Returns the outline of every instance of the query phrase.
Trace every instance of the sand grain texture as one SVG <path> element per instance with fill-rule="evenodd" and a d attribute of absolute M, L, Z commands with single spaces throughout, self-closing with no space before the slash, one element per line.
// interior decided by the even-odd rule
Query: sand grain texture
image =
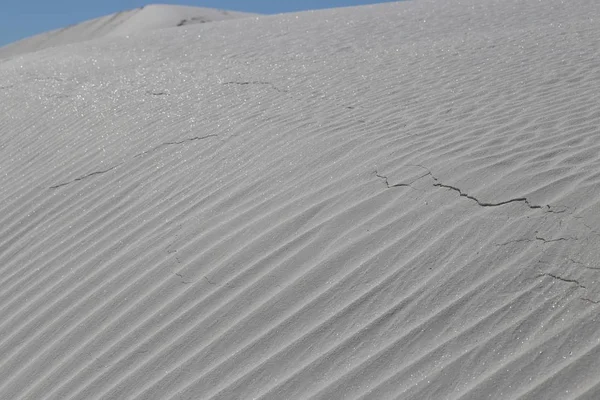
<path fill-rule="evenodd" d="M 0 62 L 0 397 L 10 399 L 208 399 L 261 398 L 367 399 L 598 398 L 600 394 L 600 282 L 600 108 L 599 5 L 594 1 L 421 1 L 244 19 L 153 32 L 130 39 L 109 37 L 25 55 Z"/>

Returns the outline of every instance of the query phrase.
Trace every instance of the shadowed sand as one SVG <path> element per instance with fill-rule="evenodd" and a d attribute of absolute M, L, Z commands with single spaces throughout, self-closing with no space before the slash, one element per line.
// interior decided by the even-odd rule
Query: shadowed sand
<path fill-rule="evenodd" d="M 600 282 L 600 75 L 598 3 L 594 1 L 420 0 L 409 2 L 225 21 L 121 37 L 105 37 L 0 61 L 0 395 L 7 399 L 367 399 L 598 398 L 600 394 Z"/>

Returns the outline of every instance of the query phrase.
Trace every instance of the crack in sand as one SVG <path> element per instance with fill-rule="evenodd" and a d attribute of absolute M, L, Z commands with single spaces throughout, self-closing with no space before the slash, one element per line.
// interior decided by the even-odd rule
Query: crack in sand
<path fill-rule="evenodd" d="M 556 280 L 558 280 L 567 283 L 575 284 L 580 288 L 586 289 L 586 286 L 582 285 L 578 280 L 574 279 L 566 278 L 550 273 L 544 272 L 540 272 L 542 273 L 538 276 L 540 277 L 545 276 L 550 277 Z"/>
<path fill-rule="evenodd" d="M 174 275 L 179 276 L 177 277 L 181 278 L 181 283 L 184 284 L 190 284 L 191 282 L 186 280 L 186 279 L 182 274 L 178 273 L 174 273 Z"/>
<path fill-rule="evenodd" d="M 501 247 L 499 246 L 504 246 L 515 243 L 526 242 L 532 242 L 533 240 L 528 238 L 525 238 L 521 239 L 517 239 L 509 241 L 502 243 L 497 243 L 494 245 Z"/>
<path fill-rule="evenodd" d="M 226 85 L 243 85 L 241 86 L 250 85 L 266 85 L 281 93 L 287 93 L 287 91 L 285 90 L 280 89 L 276 86 L 270 82 L 264 81 L 227 81 L 229 82 L 224 82 L 221 84 Z"/>
<path fill-rule="evenodd" d="M 146 94 L 154 96 L 162 96 L 169 95 L 169 93 L 162 91 L 146 91 Z"/>
<path fill-rule="evenodd" d="M 584 218 L 580 216 L 574 216 L 571 218 L 576 219 L 592 233 L 598 236 L 600 236 L 600 232 L 597 231 L 592 227 L 586 223 L 582 221 Z"/>
<path fill-rule="evenodd" d="M 580 298 L 580 300 L 591 303 L 596 304 L 600 304 L 600 301 L 596 301 L 588 298 L 582 298 L 584 297 Z"/>
<path fill-rule="evenodd" d="M 485 202 L 480 200 L 474 196 L 469 194 L 454 186 L 442 183 L 436 176 L 434 176 L 430 169 L 420 164 L 411 164 L 410 166 L 422 168 L 428 173 L 416 179 L 421 179 L 426 176 L 430 176 L 435 182 L 432 186 L 437 187 L 446 188 L 454 191 L 458 193 L 460 197 L 464 197 L 476 202 L 479 206 L 486 207 L 497 207 L 513 203 L 519 202 L 523 203 L 532 209 L 541 209 L 546 207 L 548 212 L 560 213 L 565 212 L 565 210 L 557 211 L 553 211 L 549 205 L 543 206 L 531 204 L 527 198 L 523 197 L 515 198 L 495 203 L 491 202 Z M 389 185 L 387 178 L 376 173 L 379 178 L 385 178 L 385 181 L 388 188 L 399 186 L 408 186 L 405 184 Z"/>
<path fill-rule="evenodd" d="M 206 139 L 212 137 L 216 137 L 219 135 L 213 134 L 203 136 L 198 136 L 181 140 L 181 141 L 170 142 L 166 142 L 159 145 L 147 151 L 135 155 L 131 158 L 136 158 L 148 153 L 155 151 L 161 147 L 173 145 L 179 145 L 188 142 Z M 70 181 L 59 184 L 54 185 L 49 187 L 49 189 L 56 189 L 70 184 L 79 181 L 86 179 L 93 176 L 106 173 L 126 163 L 122 162 L 106 170 L 96 171 L 74 179 Z"/>
<path fill-rule="evenodd" d="M 544 243 L 544 244 L 548 243 L 552 243 L 560 241 L 580 240 L 578 239 L 580 238 L 568 237 L 562 237 L 554 239 L 546 239 L 542 237 L 540 237 L 536 235 L 534 239 L 525 238 L 512 240 L 502 243 L 496 243 L 495 245 L 501 247 L 499 246 L 503 246 L 515 243 L 526 242 L 540 241 Z"/>
<path fill-rule="evenodd" d="M 204 276 L 204 278 L 209 284 L 214 286 L 218 286 L 217 283 L 213 282 L 206 276 Z"/>
<path fill-rule="evenodd" d="M 52 186 L 49 187 L 49 189 L 54 189 L 62 187 L 68 185 L 72 183 L 86 179 L 93 176 L 106 173 L 118 167 L 124 163 L 120 163 L 108 169 L 99 171 L 95 171 L 91 173 L 82 176 L 74 179 L 71 181 L 59 184 Z"/>
<path fill-rule="evenodd" d="M 190 23 L 206 23 L 211 21 L 210 19 L 201 17 L 193 17 L 189 19 L 183 19 L 175 26 L 180 27 L 181 27 L 186 25 Z"/>
<path fill-rule="evenodd" d="M 578 240 L 578 238 L 568 238 L 562 237 L 555 239 L 546 239 L 542 237 L 540 237 L 536 235 L 535 240 L 541 241 L 545 243 L 551 243 L 561 241 Z"/>
<path fill-rule="evenodd" d="M 158 145 L 151 149 L 135 155 L 132 157 L 135 158 L 142 156 L 142 155 L 150 153 L 157 150 L 162 147 L 174 145 L 178 145 L 193 141 L 202 140 L 213 137 L 217 137 L 219 135 L 214 134 L 210 134 L 210 135 L 203 136 L 199 137 L 199 136 L 194 137 L 185 139 L 180 141 L 170 142 L 165 142 Z"/>
<path fill-rule="evenodd" d="M 429 174 L 426 174 L 422 176 L 417 178 L 409 183 L 401 183 L 390 185 L 389 181 L 387 176 L 380 175 L 376 169 L 374 172 L 376 177 L 377 177 L 383 180 L 385 184 L 388 189 L 398 187 L 409 187 L 414 190 L 419 190 L 411 186 L 413 183 L 424 177 L 428 175 Z"/>
<path fill-rule="evenodd" d="M 600 270 L 600 267 L 592 267 L 588 266 L 582 262 L 569 258 L 569 262 L 570 261 L 574 264 L 578 265 L 583 268 L 591 270 L 596 270 L 596 271 Z"/>
<path fill-rule="evenodd" d="M 459 193 L 460 197 L 465 197 L 476 202 L 479 206 L 486 207 L 497 207 L 516 202 L 522 202 L 532 209 L 540 209 L 543 207 L 538 205 L 533 205 L 529 202 L 527 198 L 515 198 L 495 203 L 488 202 L 484 202 L 480 200 L 475 197 L 464 192 L 459 188 L 449 185 L 441 183 L 432 175 L 432 177 L 439 183 L 436 183 L 432 186 L 438 187 L 447 188 L 455 191 Z"/>

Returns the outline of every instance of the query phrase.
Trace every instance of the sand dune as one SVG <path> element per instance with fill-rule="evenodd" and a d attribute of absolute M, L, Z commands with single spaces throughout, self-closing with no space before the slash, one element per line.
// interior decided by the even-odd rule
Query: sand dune
<path fill-rule="evenodd" d="M 480 399 L 484 398 L 591 399 L 600 397 L 600 283 L 600 108 L 599 6 L 596 1 L 422 0 L 402 3 L 235 20 L 150 32 L 130 38 L 108 37 L 25 55 L 0 62 L 0 397 L 8 399 L 338 399 Z"/>
<path fill-rule="evenodd" d="M 0 48 L 0 59 L 59 46 L 96 39 L 107 36 L 123 36 L 140 34 L 151 30 L 231 19 L 256 16 L 256 14 L 229 11 L 198 7 L 154 4 L 139 8 L 117 13 L 83 22 L 78 24 L 30 37 Z"/>

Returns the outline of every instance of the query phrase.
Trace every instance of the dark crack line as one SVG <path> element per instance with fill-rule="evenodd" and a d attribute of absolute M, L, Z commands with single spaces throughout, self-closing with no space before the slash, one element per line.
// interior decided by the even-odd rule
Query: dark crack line
<path fill-rule="evenodd" d="M 275 90 L 281 93 L 287 93 L 287 91 L 285 90 L 279 89 L 278 87 L 271 83 L 266 81 L 230 81 L 228 82 L 223 82 L 223 85 L 239 85 L 243 86 L 248 85 L 264 85 L 269 86 Z"/>
<path fill-rule="evenodd" d="M 440 187 L 450 189 L 459 193 L 459 197 L 464 197 L 476 202 L 479 205 L 483 207 L 496 207 L 501 206 L 512 203 L 519 202 L 525 203 L 529 208 L 534 209 L 542 209 L 543 207 L 539 205 L 535 205 L 531 204 L 527 198 L 516 198 L 496 203 L 484 202 L 469 194 L 462 191 L 460 188 L 442 183 L 440 182 L 438 178 L 434 176 L 430 169 L 422 165 L 418 164 L 413 164 L 409 166 L 419 167 L 429 172 L 425 176 L 430 175 L 435 182 L 433 185 L 435 187 Z M 550 209 L 550 206 L 545 206 L 549 209 Z"/>
<path fill-rule="evenodd" d="M 399 184 L 390 185 L 388 181 L 387 177 L 383 176 L 377 174 L 376 176 L 380 178 L 384 179 L 386 185 L 388 189 L 398 187 L 408 187 L 412 188 L 413 187 L 409 184 L 397 183 Z"/>
<path fill-rule="evenodd" d="M 186 281 L 186 279 L 182 274 L 178 273 L 174 273 L 174 275 L 179 276 L 177 277 L 181 278 L 181 283 L 184 284 L 189 284 L 192 282 Z"/>
<path fill-rule="evenodd" d="M 541 272 L 541 276 L 545 276 L 553 278 L 553 279 L 568 283 L 576 284 L 577 286 L 581 288 L 586 289 L 587 288 L 578 281 L 579 280 L 561 277 L 557 275 L 550 273 L 545 272 Z"/>
<path fill-rule="evenodd" d="M 172 145 L 177 145 L 193 141 L 206 139 L 211 137 L 215 137 L 218 135 L 214 134 L 210 134 L 212 135 L 208 135 L 200 137 L 196 136 L 197 137 L 188 138 L 180 141 L 174 142 L 166 142 L 161 145 L 165 146 Z"/>
<path fill-rule="evenodd" d="M 156 96 L 160 96 L 169 95 L 169 93 L 161 91 L 146 91 L 146 94 Z"/>
<path fill-rule="evenodd" d="M 217 286 L 217 283 L 213 282 L 206 276 L 204 276 L 204 278 L 210 285 Z"/>
<path fill-rule="evenodd" d="M 570 261 L 574 264 L 581 266 L 583 268 L 591 270 L 596 270 L 596 271 L 600 270 L 600 267 L 591 267 L 586 265 L 582 262 L 569 258 L 569 262 Z"/>
<path fill-rule="evenodd" d="M 516 198 L 496 203 L 486 202 L 481 201 L 475 197 L 464 192 L 459 188 L 441 183 L 435 178 L 434 179 L 439 182 L 432 186 L 445 188 L 450 189 L 459 193 L 460 197 L 464 197 L 474 201 L 480 206 L 485 207 L 496 207 L 501 206 L 512 203 L 518 202 L 522 202 L 526 204 L 529 208 L 534 209 L 540 209 L 543 207 L 538 205 L 533 205 L 525 198 Z"/>
<path fill-rule="evenodd" d="M 460 197 L 464 197 L 476 202 L 479 206 L 486 207 L 496 207 L 518 202 L 522 202 L 532 209 L 543 209 L 543 206 L 531 204 L 527 198 L 523 197 L 510 199 L 505 201 L 495 203 L 489 202 L 484 202 L 475 197 L 464 192 L 459 188 L 454 186 L 448 185 L 440 182 L 438 178 L 434 176 L 431 170 L 420 164 L 411 164 L 407 166 L 420 167 L 428 172 L 424 175 L 407 184 L 402 183 L 394 185 L 390 185 L 387 177 L 379 174 L 375 171 L 376 176 L 385 181 L 387 188 L 407 186 L 412 188 L 411 184 L 424 177 L 429 176 L 436 182 L 432 186 L 437 187 L 446 188 L 457 192 Z M 550 206 L 546 204 L 547 212 L 561 213 L 565 211 L 552 211 Z"/>
<path fill-rule="evenodd" d="M 408 187 L 412 188 L 413 187 L 409 184 L 400 183 L 392 185 L 390 185 L 387 177 L 379 174 L 377 173 L 379 172 L 375 171 L 375 175 L 379 178 L 383 180 L 385 184 L 388 189 L 396 187 Z"/>
<path fill-rule="evenodd" d="M 534 240 L 541 241 L 545 244 L 548 243 L 552 243 L 560 241 L 578 240 L 578 238 L 566 238 L 562 237 L 555 239 L 546 239 L 542 237 L 540 237 L 536 235 L 534 239 L 525 238 L 513 240 L 502 243 L 497 243 L 496 246 L 504 246 L 510 244 L 524 242 L 533 242 Z"/>
<path fill-rule="evenodd" d="M 569 261 L 573 262 L 572 263 L 584 266 L 584 264 L 582 262 L 574 260 L 575 259 L 569 258 Z"/>
<path fill-rule="evenodd" d="M 427 174 L 425 175 L 429 175 L 433 177 L 433 175 L 430 169 L 420 164 L 407 164 L 406 166 L 418 167 L 427 171 Z M 436 180 L 438 179 L 434 178 L 432 178 Z"/>
<path fill-rule="evenodd" d="M 135 158 L 154 151 L 162 147 L 174 145 L 180 145 L 188 142 L 200 140 L 218 136 L 215 134 L 211 134 L 205 136 L 188 138 L 180 141 L 170 142 L 166 142 L 159 145 L 147 151 L 137 154 L 132 157 Z M 56 189 L 70 184 L 79 181 L 86 179 L 93 176 L 106 173 L 124 164 L 124 162 L 122 162 L 106 170 L 96 171 L 74 179 L 71 181 L 55 185 L 49 187 L 49 189 Z"/>
<path fill-rule="evenodd" d="M 193 17 L 190 19 L 183 19 L 175 26 L 179 27 L 184 26 L 190 23 L 204 23 L 211 22 L 211 20 L 206 18 L 200 17 Z"/>
<path fill-rule="evenodd" d="M 555 210 L 553 209 L 548 205 L 546 205 L 547 209 L 546 212 L 551 213 L 557 214 L 561 214 L 567 212 L 568 208 L 565 207 L 565 208 L 559 210 Z"/>
<path fill-rule="evenodd" d="M 578 240 L 578 238 L 566 238 L 562 237 L 555 239 L 546 239 L 542 237 L 540 237 L 536 235 L 535 238 L 535 240 L 541 241 L 545 243 L 551 243 L 561 241 Z"/>
<path fill-rule="evenodd" d="M 387 176 L 381 175 L 379 174 L 377 170 L 374 171 L 375 176 L 383 180 L 385 184 L 388 189 L 398 187 L 409 187 L 414 190 L 419 190 L 412 186 L 412 184 L 425 177 L 429 175 L 429 173 L 423 175 L 416 178 L 412 181 L 408 183 L 401 183 L 390 185 L 389 181 Z"/>
<path fill-rule="evenodd" d="M 106 170 L 98 171 L 93 172 L 80 177 L 76 178 L 71 181 L 59 184 L 52 186 L 48 187 L 51 189 L 56 189 L 70 184 L 79 181 L 86 179 L 93 176 L 106 173 L 118 167 L 124 163 L 120 163 Z"/>
<path fill-rule="evenodd" d="M 530 242 L 534 241 L 532 239 L 524 238 L 523 239 L 519 239 L 513 240 L 507 242 L 501 243 L 497 244 L 499 243 L 494 244 L 497 246 L 503 246 L 515 243 L 526 242 Z"/>
<path fill-rule="evenodd" d="M 586 223 L 582 221 L 580 221 L 582 225 L 583 225 L 590 230 L 590 232 L 596 235 L 600 236 L 600 233 L 596 231 L 596 230 Z M 581 220 L 583 219 L 583 217 L 577 216 L 573 216 L 572 218 L 574 219 Z"/>
<path fill-rule="evenodd" d="M 217 135 L 215 134 L 211 134 L 205 136 L 188 138 L 180 141 L 172 142 L 168 142 L 162 143 L 149 150 L 143 152 L 135 155 L 134 154 L 133 158 L 136 158 L 141 156 L 155 151 L 162 147 L 164 147 L 174 145 L 179 145 L 184 144 L 184 143 L 193 141 L 202 140 L 213 137 L 217 137 Z"/>
<path fill-rule="evenodd" d="M 588 298 L 582 298 L 584 297 L 580 298 L 580 300 L 591 303 L 596 304 L 600 304 L 600 301 L 596 301 Z"/>

